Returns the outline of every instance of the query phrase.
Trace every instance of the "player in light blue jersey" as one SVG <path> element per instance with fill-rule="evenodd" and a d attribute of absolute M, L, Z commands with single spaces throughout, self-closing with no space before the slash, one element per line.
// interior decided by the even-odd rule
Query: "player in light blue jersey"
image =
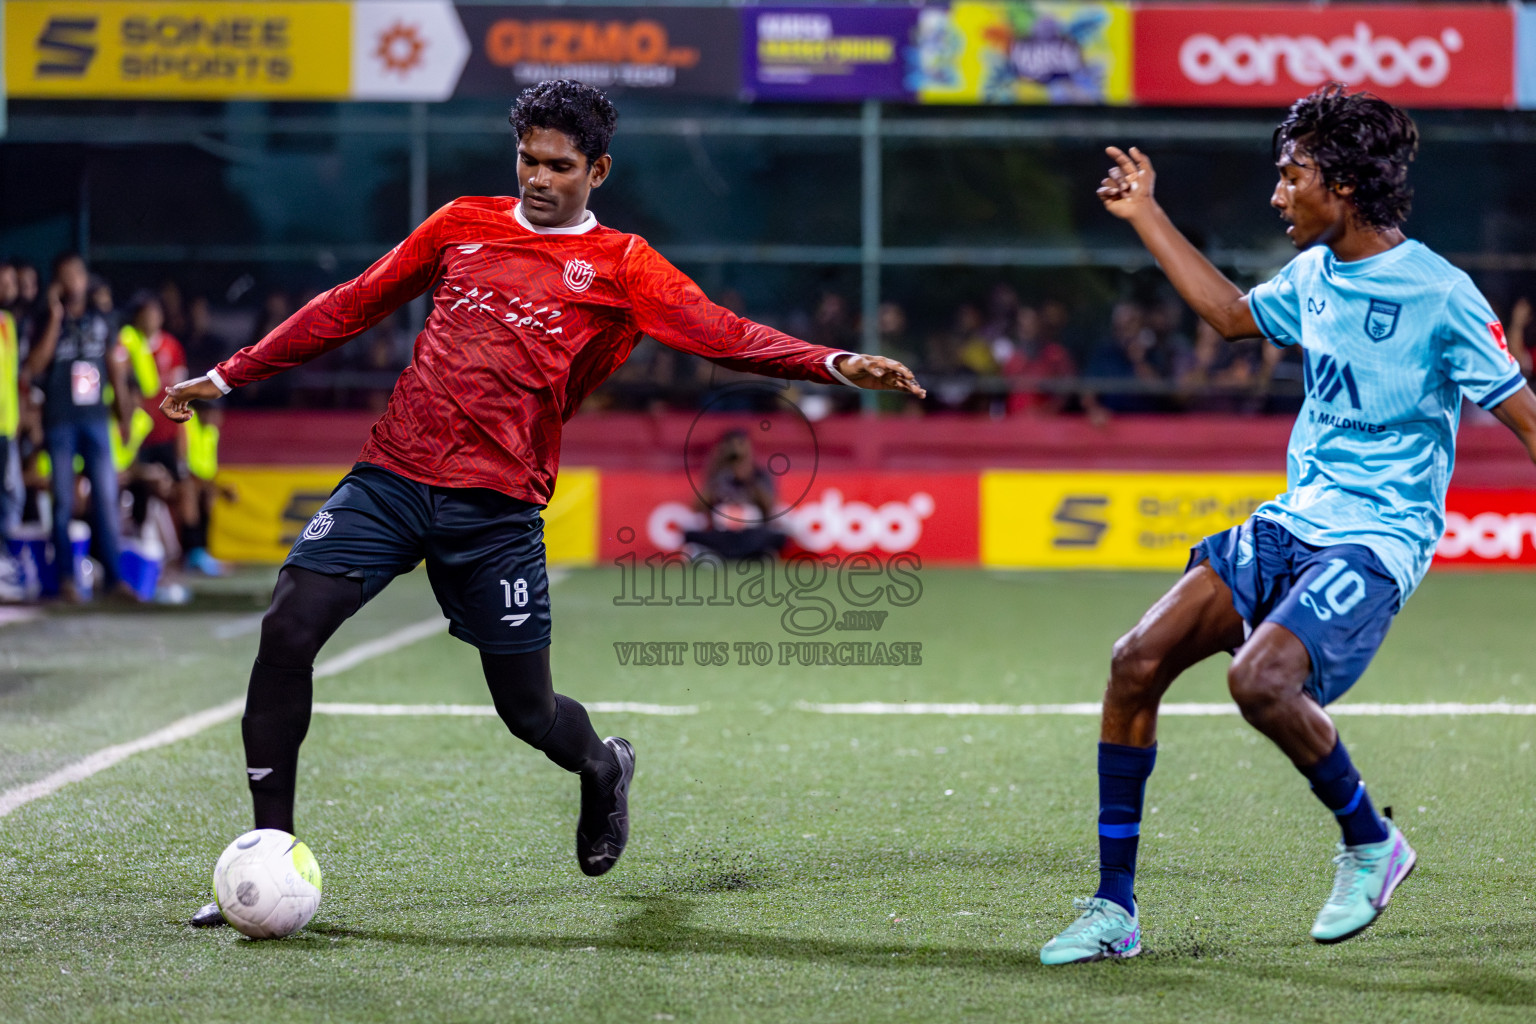
<path fill-rule="evenodd" d="M 1272 279 L 1243 294 L 1184 238 L 1155 201 L 1152 163 L 1138 150 L 1108 149 L 1115 164 L 1097 192 L 1109 212 L 1131 224 L 1184 299 L 1228 340 L 1256 337 L 1303 348 L 1307 395 L 1288 445 L 1288 489 L 1245 522 L 1194 547 L 1186 574 L 1115 646 L 1104 704 L 1099 751 L 1100 886 L 1094 897 L 1074 901 L 1082 915 L 1040 951 L 1045 964 L 1128 957 L 1141 950 L 1133 879 L 1145 784 L 1154 764 L 1160 699 L 1182 670 L 1220 651 L 1234 652 L 1228 687 L 1244 718 L 1284 750 L 1342 826 L 1334 888 L 1310 931 L 1317 942 L 1341 942 L 1372 924 L 1417 857 L 1392 821 L 1379 816 L 1324 707 L 1355 683 L 1379 647 L 1396 612 L 1423 578 L 1440 535 L 1462 396 L 1475 400 L 1513 430 L 1536 461 L 1536 400 L 1505 345 L 1501 324 L 1467 276 L 1401 230 L 1412 194 L 1405 181 L 1419 135 L 1408 115 L 1378 98 L 1333 84 L 1296 102 L 1274 136 L 1279 181 L 1271 199 L 1300 254 Z"/>

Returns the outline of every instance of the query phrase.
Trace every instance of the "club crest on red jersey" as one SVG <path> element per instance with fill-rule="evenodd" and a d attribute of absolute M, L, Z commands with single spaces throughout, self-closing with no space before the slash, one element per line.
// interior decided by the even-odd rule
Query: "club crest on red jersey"
<path fill-rule="evenodd" d="M 589 288 L 595 279 L 595 269 L 592 264 L 578 258 L 572 258 L 566 262 L 564 267 L 563 280 L 567 287 L 576 292 L 583 292 Z"/>

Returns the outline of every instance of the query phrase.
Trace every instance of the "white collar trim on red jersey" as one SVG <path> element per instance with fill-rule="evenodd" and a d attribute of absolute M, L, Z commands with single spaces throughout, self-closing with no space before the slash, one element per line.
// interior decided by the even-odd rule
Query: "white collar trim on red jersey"
<path fill-rule="evenodd" d="M 598 227 L 598 222 L 590 210 L 585 211 L 585 216 L 582 221 L 574 225 L 563 227 L 542 227 L 533 224 L 523 215 L 520 201 L 514 209 L 514 215 L 519 224 L 530 231 L 540 234 L 558 235 L 584 234 Z"/>

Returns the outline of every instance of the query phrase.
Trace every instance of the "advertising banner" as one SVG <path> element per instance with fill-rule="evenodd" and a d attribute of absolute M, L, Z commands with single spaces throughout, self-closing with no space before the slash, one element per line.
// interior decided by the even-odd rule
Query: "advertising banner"
<path fill-rule="evenodd" d="M 1203 538 L 1243 521 L 1260 505 L 1283 491 L 1287 482 L 1281 474 L 1063 472 L 997 471 L 981 474 L 981 562 L 987 567 L 1037 569 L 1183 569 L 1191 546 Z"/>
<path fill-rule="evenodd" d="M 1448 493 L 1445 532 L 1437 547 L 1434 567 L 1439 568 L 1536 568 L 1536 490 L 1452 488 Z"/>
<path fill-rule="evenodd" d="M 1517 53 L 1516 60 L 1517 82 L 1517 106 L 1523 109 L 1536 109 L 1536 4 L 1522 4 L 1516 7 L 1517 29 Z"/>
<path fill-rule="evenodd" d="M 750 99 L 808 101 L 910 100 L 914 97 L 905 80 L 919 15 L 916 8 L 830 6 L 826 7 L 750 8 L 743 10 L 742 90 Z"/>
<path fill-rule="evenodd" d="M 217 497 L 210 518 L 209 550 L 219 559 L 245 563 L 279 563 L 350 467 L 346 465 L 306 467 L 274 466 L 221 466 L 217 481 L 228 492 Z"/>
<path fill-rule="evenodd" d="M 948 8 L 921 9 L 911 85 L 921 103 L 998 104 L 1122 104 L 1130 102 L 1131 13 L 1128 3 L 984 3 L 956 2 Z"/>
<path fill-rule="evenodd" d="M 10 95 L 29 98 L 342 99 L 348 96 L 350 4 L 327 2 L 184 2 L 162 3 L 110 2 L 57 3 L 50 0 L 13 0 L 5 5 L 5 72 Z"/>
<path fill-rule="evenodd" d="M 926 563 L 976 564 L 978 553 L 978 478 L 976 473 L 921 473 L 823 472 L 813 478 L 790 472 L 778 481 L 778 497 L 789 506 L 767 524 L 790 535 L 786 555 L 799 551 L 840 556 L 864 551 L 878 557 L 913 551 Z M 684 473 L 604 472 L 602 479 L 598 558 L 605 563 L 631 552 L 641 557 L 682 549 L 685 531 L 706 528 L 710 522 Z"/>
<path fill-rule="evenodd" d="M 219 483 L 233 495 L 217 498 L 210 521 L 210 549 L 216 557 L 240 563 L 281 564 L 293 544 L 351 466 L 245 466 L 226 466 L 219 471 Z M 589 565 L 596 561 L 598 470 L 582 467 L 566 467 L 561 470 L 556 493 L 543 513 L 546 554 L 550 565 Z"/>
<path fill-rule="evenodd" d="M 1503 108 L 1512 105 L 1514 85 L 1514 11 L 1510 6 L 1473 4 L 1361 5 L 1255 5 L 1138 5 L 1134 25 L 1134 93 L 1138 104 L 1283 106 L 1331 80 L 1372 91 L 1394 102 L 1417 107 Z"/>
<path fill-rule="evenodd" d="M 469 42 L 452 4 L 445 0 L 369 0 L 353 4 L 351 32 L 351 99 L 362 100 L 441 101 L 452 95 L 469 55 Z"/>
<path fill-rule="evenodd" d="M 554 78 L 574 78 L 604 89 L 641 89 L 664 94 L 736 96 L 740 88 L 740 18 L 734 10 L 718 8 L 649 7 L 464 7 L 457 9 L 470 41 L 471 57 L 458 85 L 458 94 L 512 98 L 527 85 Z"/>

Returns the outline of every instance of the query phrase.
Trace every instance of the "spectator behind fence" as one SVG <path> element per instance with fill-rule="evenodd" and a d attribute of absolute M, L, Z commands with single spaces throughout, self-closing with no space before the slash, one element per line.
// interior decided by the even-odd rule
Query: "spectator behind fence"
<path fill-rule="evenodd" d="M 21 396 L 19 366 L 19 335 L 14 317 L 9 308 L 15 301 L 18 291 L 15 267 L 8 263 L 0 263 L 0 601 L 19 601 L 25 596 L 17 566 L 9 551 L 9 541 L 19 521 L 23 497 L 17 436 L 20 423 Z"/>
<path fill-rule="evenodd" d="M 1262 404 L 1262 339 L 1227 340 L 1202 319 L 1197 325 L 1194 347 L 1187 365 L 1178 376 L 1178 388 L 1185 410 L 1206 413 L 1253 413 Z"/>
<path fill-rule="evenodd" d="M 1510 314 L 1506 341 L 1509 349 L 1527 380 L 1536 379 L 1536 368 L 1533 368 L 1533 358 L 1529 343 L 1528 330 L 1532 322 L 1532 304 L 1529 299 L 1522 297 L 1513 304 Z"/>
<path fill-rule="evenodd" d="M 181 338 L 189 372 L 195 370 L 199 375 L 227 357 L 234 350 L 214 331 L 211 306 L 206 296 L 199 295 L 193 298 L 186 308 L 186 336 L 175 335 Z"/>
<path fill-rule="evenodd" d="M 750 438 L 745 431 L 737 429 L 726 432 L 711 454 L 704 485 L 698 496 L 699 507 L 710 519 L 708 529 L 685 531 L 684 538 L 687 543 L 730 560 L 776 556 L 788 539 L 785 534 L 766 525 L 775 504 L 775 484 L 768 470 L 755 462 Z"/>
<path fill-rule="evenodd" d="M 1068 397 L 1063 389 L 1041 389 L 1042 382 L 1066 382 L 1076 375 L 1075 365 L 1065 347 L 1058 342 L 1043 338 L 1040 312 L 1029 306 L 1020 306 L 1016 312 L 1012 338 L 1012 353 L 1002 370 L 1009 382 L 1007 409 L 1010 415 L 1055 415 L 1061 412 Z"/>
<path fill-rule="evenodd" d="M 884 302 L 878 307 L 877 322 L 879 341 L 878 354 L 897 360 L 910 367 L 920 365 L 922 361 L 918 357 L 916 344 L 908 332 L 908 318 L 902 306 L 894 302 Z M 876 408 L 883 413 L 910 416 L 921 415 L 921 406 L 902 396 L 874 393 L 876 397 Z"/>
<path fill-rule="evenodd" d="M 1113 307 L 1109 336 L 1092 352 L 1083 374 L 1097 383 L 1094 390 L 1085 391 L 1081 398 L 1084 408 L 1095 423 L 1104 424 L 1112 413 L 1138 413 L 1154 411 L 1158 408 L 1157 396 L 1137 388 L 1115 391 L 1112 382 L 1124 381 L 1152 386 L 1163 380 L 1151 358 L 1156 339 L 1146 324 L 1144 314 L 1140 307 L 1130 301 L 1121 301 Z"/>
<path fill-rule="evenodd" d="M 59 567 L 60 597 L 77 603 L 81 598 L 68 530 L 75 502 L 75 455 L 81 455 L 89 484 L 92 539 L 103 567 L 102 591 L 113 597 L 137 601 L 136 595 L 119 577 L 118 488 L 108 431 L 112 429 L 106 395 L 110 383 L 113 408 L 125 435 L 129 426 L 131 389 L 126 364 L 107 317 L 89 304 L 89 277 L 83 258 L 71 252 L 56 259 L 47 295 L 47 319 L 27 360 L 27 371 L 44 393 L 43 422 L 52 476 L 52 536 L 55 564 Z"/>

